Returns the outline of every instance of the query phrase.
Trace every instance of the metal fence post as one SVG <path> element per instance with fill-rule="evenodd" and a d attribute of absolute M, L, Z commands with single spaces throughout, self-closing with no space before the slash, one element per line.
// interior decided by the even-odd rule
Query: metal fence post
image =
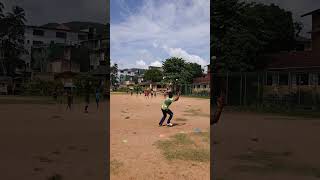
<path fill-rule="evenodd" d="M 245 73 L 245 80 L 244 84 L 245 82 L 244 86 L 245 90 L 244 88 L 244 105 L 247 106 L 247 96 L 246 98 L 247 90 L 247 73 Z"/>
<path fill-rule="evenodd" d="M 227 78 L 226 82 L 227 80 L 226 85 L 226 104 L 228 104 L 228 89 L 229 85 L 228 87 L 229 81 L 229 72 L 227 72 Z"/>
<path fill-rule="evenodd" d="M 242 104 L 242 73 L 240 73 L 240 107 Z"/>

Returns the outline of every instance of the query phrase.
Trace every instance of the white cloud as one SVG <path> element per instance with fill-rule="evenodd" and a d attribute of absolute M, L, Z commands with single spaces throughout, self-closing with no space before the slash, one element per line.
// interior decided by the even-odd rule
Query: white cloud
<path fill-rule="evenodd" d="M 152 43 L 154 44 L 152 44 L 154 48 L 157 48 L 158 46 L 159 45 L 155 42 Z"/>
<path fill-rule="evenodd" d="M 180 48 L 169 48 L 167 49 L 166 50 L 170 56 L 175 57 L 181 58 L 187 61 L 188 62 L 200 64 L 202 67 L 206 67 L 208 64 L 208 62 L 200 57 L 201 56 L 190 54 L 184 50 Z"/>
<path fill-rule="evenodd" d="M 127 17 L 124 21 L 118 22 L 111 21 L 110 31 L 111 37 L 110 42 L 112 59 L 122 59 L 127 66 L 132 62 L 140 61 L 142 58 L 146 64 L 150 64 L 159 59 L 153 57 L 158 57 L 162 60 L 166 59 L 168 54 L 165 49 L 169 49 L 169 47 L 179 48 L 186 52 L 192 51 L 192 53 L 195 59 L 203 64 L 208 64 L 200 60 L 209 59 L 210 53 L 210 0 L 143 0 L 143 4 L 133 11 L 129 9 L 124 8 L 127 13 Z M 140 49 L 146 49 L 148 53 L 142 53 Z M 181 54 L 187 54 L 190 56 L 187 52 Z M 125 4 L 125 1 L 120 2 Z"/>
<path fill-rule="evenodd" d="M 140 68 L 147 68 L 148 67 L 145 61 L 143 60 L 138 60 L 140 61 L 136 61 L 136 65 Z"/>
<path fill-rule="evenodd" d="M 162 63 L 159 61 L 155 61 L 151 63 L 150 66 L 161 67 L 162 67 Z"/>

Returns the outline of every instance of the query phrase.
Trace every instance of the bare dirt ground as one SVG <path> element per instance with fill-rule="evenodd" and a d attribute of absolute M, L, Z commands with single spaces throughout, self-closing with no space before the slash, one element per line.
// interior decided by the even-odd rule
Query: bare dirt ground
<path fill-rule="evenodd" d="M 73 179 L 81 180 L 100 179 L 104 179 L 104 128 L 104 118 L 106 115 L 102 104 L 100 110 L 96 112 L 96 108 L 93 103 L 90 105 L 88 114 L 83 113 L 83 105 L 79 104 L 75 106 L 72 112 L 66 112 L 66 105 L 26 104 L 20 104 L 17 102 L 8 105 L 9 101 L 5 104 L 0 104 L 0 118 L 1 122 L 0 131 L 0 173 L 0 179 L 7 180 L 25 180 L 29 179 L 36 180 L 46 180 L 51 178 L 56 180 Z"/>
<path fill-rule="evenodd" d="M 110 152 L 111 166 L 111 180 L 151 180 L 163 179 L 170 180 L 189 179 L 206 180 L 210 179 L 210 162 L 204 162 L 185 160 L 169 160 L 165 158 L 165 154 L 153 144 L 160 140 L 167 140 L 172 135 L 183 133 L 187 134 L 194 132 L 195 128 L 208 132 L 209 128 L 210 108 L 209 99 L 202 99 L 181 97 L 178 102 L 174 102 L 170 107 L 174 114 L 172 122 L 177 124 L 173 127 L 159 127 L 158 123 L 162 115 L 160 108 L 164 97 L 159 95 L 155 98 L 146 99 L 143 95 L 111 94 L 111 111 L 110 134 L 111 148 Z"/>
<path fill-rule="evenodd" d="M 216 180 L 282 180 L 286 179 L 295 180 L 313 180 L 320 179 L 320 158 L 319 154 L 320 150 L 319 138 L 320 134 L 320 119 L 311 119 L 280 116 L 242 112 L 229 112 L 227 111 L 222 114 L 221 120 L 218 125 L 211 129 L 213 132 L 210 137 L 215 141 L 211 145 L 215 152 L 214 161 L 214 176 Z"/>

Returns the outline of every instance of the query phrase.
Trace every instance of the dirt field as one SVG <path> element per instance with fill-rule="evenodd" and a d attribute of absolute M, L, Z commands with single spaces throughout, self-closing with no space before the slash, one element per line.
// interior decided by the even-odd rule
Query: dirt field
<path fill-rule="evenodd" d="M 103 144 L 104 138 L 104 119 L 105 115 L 102 107 L 97 113 L 94 103 L 89 108 L 89 114 L 83 114 L 83 105 L 76 105 L 72 112 L 65 112 L 66 105 L 54 105 L 38 104 L 34 102 L 27 104 L 19 104 L 20 101 L 15 100 L 13 104 L 0 104 L 0 118 L 1 122 L 0 131 L 0 145 L 1 149 L 0 158 L 0 169 L 1 175 L 0 179 L 7 180 L 20 180 L 24 179 L 41 180 L 53 179 L 57 180 L 72 179 L 82 180 L 97 179 L 103 179 L 104 175 L 103 163 L 104 149 Z M 7 98 L 5 103 L 10 103 Z"/>
<path fill-rule="evenodd" d="M 111 94 L 111 120 L 110 124 L 111 152 L 111 179 L 114 180 L 151 180 L 163 179 L 170 180 L 184 180 L 193 179 L 206 180 L 210 179 L 210 162 L 205 160 L 211 157 L 205 155 L 201 158 L 190 157 L 183 156 L 191 153 L 186 151 L 186 154 L 176 154 L 172 157 L 162 151 L 161 146 L 166 149 L 168 145 L 173 148 L 183 141 L 187 143 L 190 142 L 187 138 L 193 138 L 192 134 L 194 133 L 195 129 L 202 131 L 208 132 L 209 128 L 209 99 L 202 99 L 181 97 L 179 101 L 173 103 L 170 107 L 174 113 L 174 117 L 172 123 L 177 124 L 173 127 L 159 127 L 158 123 L 162 115 L 160 108 L 164 97 L 159 95 L 155 98 L 146 99 L 143 95 L 136 96 L 135 94 L 132 96 L 125 94 Z M 172 135 L 176 135 L 175 138 L 179 140 L 176 145 L 170 141 Z M 209 152 L 209 139 L 206 144 Z M 154 145 L 160 141 L 160 146 Z M 169 148 L 167 153 L 172 153 Z M 190 160 L 182 160 L 178 158 L 186 159 Z"/>
<path fill-rule="evenodd" d="M 320 134 L 320 120 L 268 115 L 264 114 L 259 114 L 240 112 L 224 112 L 221 118 L 221 122 L 211 130 L 214 131 L 211 137 L 215 142 L 211 147 L 215 150 L 214 175 L 216 180 L 271 180 L 282 180 L 286 179 L 295 180 L 313 180 L 320 179 L 320 158 L 319 154 L 320 150 L 319 138 Z"/>

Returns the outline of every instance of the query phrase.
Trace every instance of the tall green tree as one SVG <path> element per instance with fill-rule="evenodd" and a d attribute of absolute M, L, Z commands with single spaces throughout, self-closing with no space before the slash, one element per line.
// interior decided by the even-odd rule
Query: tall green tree
<path fill-rule="evenodd" d="M 146 70 L 144 74 L 144 78 L 145 80 L 149 80 L 153 82 L 159 82 L 163 79 L 163 75 L 161 71 L 158 69 L 148 69 L 150 70 Z"/>
<path fill-rule="evenodd" d="M 163 62 L 164 76 L 163 82 L 168 82 L 181 84 L 185 84 L 192 83 L 193 79 L 202 75 L 202 71 L 201 66 L 195 63 L 189 63 L 184 60 L 185 59 L 174 57 L 170 57 L 172 58 L 167 59 Z"/>
<path fill-rule="evenodd" d="M 240 0 L 213 0 L 211 8 L 211 27 L 212 31 L 211 51 L 217 58 L 211 62 L 213 68 L 220 68 L 220 70 L 231 71 L 253 71 L 258 68 L 256 65 L 263 63 L 260 57 L 265 54 L 277 52 L 285 50 L 286 51 L 293 49 L 294 36 L 294 26 L 291 12 L 286 11 L 273 4 L 269 5 L 252 3 L 248 3 Z M 212 70 L 217 71 L 217 69 Z"/>
<path fill-rule="evenodd" d="M 118 81 L 118 66 L 116 63 L 110 67 L 110 77 L 111 85 L 116 88 L 117 88 L 119 82 Z"/>
<path fill-rule="evenodd" d="M 4 65 L 6 75 L 13 76 L 15 75 L 15 71 L 16 67 L 20 66 L 24 66 L 24 61 L 20 60 L 20 55 L 27 52 L 24 48 L 24 43 L 25 21 L 26 23 L 25 13 L 24 9 L 18 6 L 14 6 L 12 9 L 12 12 L 8 12 L 4 15 L 2 9 L 4 8 L 3 4 L 0 4 L 0 38 L 1 42 L 0 47 L 2 54 L 1 64 Z"/>

